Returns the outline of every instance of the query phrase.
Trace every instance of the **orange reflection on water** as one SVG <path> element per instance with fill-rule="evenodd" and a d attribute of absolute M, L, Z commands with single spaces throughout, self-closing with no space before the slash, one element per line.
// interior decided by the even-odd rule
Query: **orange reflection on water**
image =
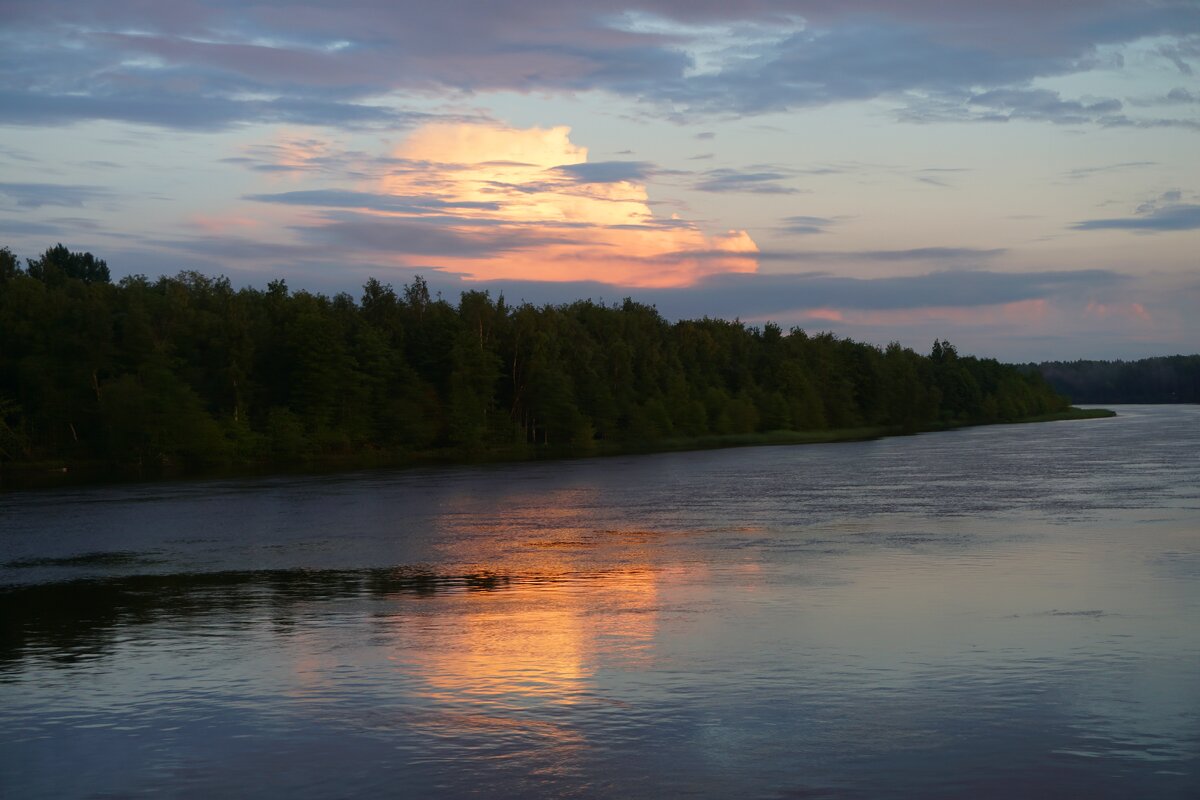
<path fill-rule="evenodd" d="M 594 676 L 598 665 L 608 659 L 642 663 L 651 658 L 658 617 L 662 571 L 655 568 L 652 540 L 658 534 L 599 530 L 590 525 L 590 511 L 600 500 L 600 492 L 593 486 L 574 486 L 550 490 L 506 491 L 499 497 L 481 497 L 469 493 L 447 499 L 441 519 L 442 563 L 459 564 L 462 572 L 489 574 L 508 578 L 439 594 L 438 626 L 410 628 L 399 660 L 424 684 L 427 695 L 451 703 L 465 700 L 549 704 L 577 703 L 595 695 Z"/>
<path fill-rule="evenodd" d="M 488 589 L 455 588 L 423 601 L 409 597 L 392 658 L 410 696 L 417 699 L 416 713 L 407 714 L 403 724 L 420 734 L 503 759 L 518 759 L 522 770 L 535 778 L 571 776 L 580 770 L 589 742 L 574 713 L 606 713 L 626 706 L 608 695 L 596 678 L 603 665 L 616 658 L 623 667 L 650 661 L 657 623 L 658 599 L 657 573 L 644 570 L 548 580 L 520 579 Z M 436 602 L 437 608 L 425 625 L 416 604 Z"/>
<path fill-rule="evenodd" d="M 522 706 L 529 704 L 572 704 L 599 699 L 593 679 L 599 664 L 608 659 L 618 659 L 623 663 L 647 660 L 655 636 L 658 593 L 656 574 L 650 571 L 629 571 L 582 578 L 510 584 L 505 588 L 489 591 L 463 591 L 446 600 L 455 607 L 445 612 L 454 623 L 412 631 L 401 660 L 425 687 L 424 696 L 448 703 L 480 702 Z"/>

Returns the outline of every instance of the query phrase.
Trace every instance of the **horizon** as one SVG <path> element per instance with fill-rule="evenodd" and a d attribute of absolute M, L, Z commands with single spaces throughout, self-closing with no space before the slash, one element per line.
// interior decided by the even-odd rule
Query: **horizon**
<path fill-rule="evenodd" d="M 1012 363 L 1136 359 L 1196 352 L 1200 336 L 1200 158 L 1200 8 L 1190 2 L 1071 2 L 1052 6 L 967 2 L 948 10 L 930 2 L 755 2 L 734 8 L 668 1 L 610 4 L 420 7 L 367 5 L 246 7 L 226 2 L 176 2 L 153 9 L 122 0 L 100 8 L 77 2 L 13 2 L 3 29 L 9 68 L 0 80 L 0 242 L 25 260 L 58 242 L 107 260 L 114 278 L 193 270 L 253 288 L 283 278 L 290 288 L 356 297 L 368 276 L 401 287 L 419 274 L 451 303 L 470 289 L 540 305 L 634 298 L 672 320 L 711 317 L 830 333 L 881 346 L 894 340 L 921 353 L 944 338 L 966 353 Z"/>

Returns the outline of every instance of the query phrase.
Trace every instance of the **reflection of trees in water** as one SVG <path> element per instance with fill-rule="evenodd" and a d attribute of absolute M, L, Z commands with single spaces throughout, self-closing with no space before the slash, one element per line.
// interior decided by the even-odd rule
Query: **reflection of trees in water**
<path fill-rule="evenodd" d="M 576 629 L 585 610 L 576 596 L 565 609 L 562 598 L 547 605 L 542 590 L 551 592 L 568 582 L 584 580 L 616 581 L 614 588 L 619 594 L 638 584 L 641 596 L 655 583 L 652 573 L 597 573 L 589 575 L 508 575 L 482 571 L 459 575 L 444 575 L 415 567 L 356 570 L 283 570 L 131 575 L 0 588 L 0 668 L 11 667 L 32 656 L 65 666 L 80 660 L 105 654 L 122 635 L 139 626 L 168 623 L 181 633 L 220 632 L 254 617 L 291 627 L 311 604 L 351 599 L 458 594 L 469 596 L 502 592 L 513 596 L 502 607 L 521 621 L 513 630 L 543 630 L 537 618 L 556 608 L 558 616 L 536 648 L 551 657 L 558 657 L 546 649 L 565 623 Z M 128 565 L 131 554 L 91 554 L 88 565 Z M 466 599 L 453 610 L 467 613 L 464 630 L 474 630 L 480 620 L 468 610 L 481 607 Z M 42 562 L 7 566 L 80 566 L 78 557 L 53 564 Z"/>
<path fill-rule="evenodd" d="M 291 570 L 132 575 L 114 578 L 79 580 L 0 589 L 0 664 L 17 661 L 36 652 L 53 662 L 66 664 L 104 652 L 123 629 L 162 622 L 201 629 L 222 626 L 246 616 L 266 613 L 273 622 L 290 625 L 302 604 L 360 597 L 381 597 L 398 594 L 432 594 L 444 591 L 490 591 L 504 588 L 513 580 L 507 576 L 481 573 L 458 576 L 442 576 L 415 568 L 358 570 Z"/>

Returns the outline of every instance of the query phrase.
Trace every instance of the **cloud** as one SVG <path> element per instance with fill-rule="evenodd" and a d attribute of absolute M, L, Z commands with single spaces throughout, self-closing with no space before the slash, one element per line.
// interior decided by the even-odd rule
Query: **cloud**
<path fill-rule="evenodd" d="M 1195 93 L 1181 87 L 1175 87 L 1169 91 L 1166 96 L 1166 100 L 1171 103 L 1180 103 L 1185 104 L 1200 103 L 1200 93 Z"/>
<path fill-rule="evenodd" d="M 457 269 L 470 274 L 472 267 L 462 261 L 479 259 L 491 262 L 500 262 L 520 251 L 541 251 L 553 246 L 570 246 L 574 241 L 571 237 L 546 228 L 534 229 L 518 226 L 472 226 L 464 220 L 447 220 L 359 215 L 346 215 L 321 225 L 297 227 L 307 240 L 350 251 L 365 252 L 387 256 L 401 256 L 406 263 L 413 256 L 435 256 L 454 264 Z"/>
<path fill-rule="evenodd" d="M 308 98 L 292 98 L 265 100 L 249 100 L 188 94 L 169 90 L 110 93 L 97 91 L 86 95 L 56 95 L 0 89 L 0 123 L 26 125 L 57 125 L 83 120 L 109 120 L 200 131 L 219 131 L 246 121 L 315 125 L 334 125 L 350 129 L 374 126 L 403 128 L 426 118 L 430 115 L 401 111 L 381 105 L 368 105 Z"/>
<path fill-rule="evenodd" d="M 832 263 L 863 262 L 898 263 L 908 262 L 949 263 L 957 268 L 978 263 L 1004 254 L 1008 250 L 1003 248 L 983 249 L 979 248 L 934 246 L 930 247 L 887 250 L 846 250 L 842 251 L 820 250 L 796 250 L 766 249 L 758 251 L 757 258 L 761 261 L 783 262 L 796 264 L 819 265 Z"/>
<path fill-rule="evenodd" d="M 1075 298 L 1084 293 L 1117 288 L 1129 280 L 1123 274 L 1102 270 L 1005 273 L 990 271 L 936 271 L 920 275 L 869 279 L 843 277 L 821 273 L 791 274 L 730 274 L 709 276 L 687 287 L 640 288 L 635 295 L 638 300 L 653 304 L 668 318 L 675 319 L 708 316 L 764 319 L 805 309 L 833 309 L 877 312 L 937 308 L 975 309 L 1054 298 Z M 554 284 L 515 280 L 487 280 L 471 286 L 535 302 L 561 302 L 582 297 L 617 297 L 621 290 L 605 283 L 584 281 Z"/>
<path fill-rule="evenodd" d="M 833 224 L 833 220 L 828 218 L 811 216 L 790 216 L 782 219 L 782 224 L 775 229 L 788 234 L 797 235 L 805 235 L 822 233 Z"/>
<path fill-rule="evenodd" d="M 572 180 L 582 183 L 607 183 L 641 181 L 645 180 L 656 172 L 653 164 L 642 161 L 606 161 L 600 162 L 569 164 L 553 168 Z"/>
<path fill-rule="evenodd" d="M 388 194 L 336 189 L 302 190 L 288 192 L 244 195 L 243 199 L 258 202 L 332 208 L 350 208 L 390 212 L 416 214 L 458 209 L 468 209 L 497 211 L 501 207 L 497 202 L 463 201 L 458 202 L 423 196 L 401 196 Z"/>
<path fill-rule="evenodd" d="M 1186 76 L 1193 72 L 1200 11 L 1192 0 L 1129 3 L 1124 0 L 1073 0 L 1049 4 L 984 2 L 936 3 L 929 0 L 762 0 L 733 4 L 676 0 L 635 0 L 618 7 L 602 0 L 416 4 L 345 0 L 333 7 L 294 2 L 249 5 L 228 0 L 182 0 L 152 8 L 140 0 L 81 3 L 70 0 L 13 0 L 6 5 L 0 52 L 0 120 L 18 124 L 51 124 L 88 119 L 105 119 L 208 131 L 246 122 L 285 122 L 339 126 L 412 125 L 416 120 L 395 105 L 399 97 L 461 98 L 485 91 L 577 92 L 595 90 L 646 101 L 656 112 L 685 119 L 703 114 L 752 114 L 887 97 L 967 109 L 969 100 L 998 90 L 1028 92 L 1032 80 L 1085 72 L 1116 57 L 1103 49 L 1155 37 L 1159 54 Z M 1085 116 L 1114 101 L 1052 101 L 1026 94 L 1000 112 L 1058 122 L 1080 102 Z"/>
<path fill-rule="evenodd" d="M 40 235 L 47 237 L 61 237 L 71 229 L 55 224 L 22 220 L 6 220 L 0 219 L 0 234 L 22 236 Z"/>
<path fill-rule="evenodd" d="M 1158 197 L 1141 204 L 1136 208 L 1136 213 L 1141 214 L 1147 214 L 1151 213 L 1163 205 L 1178 204 L 1182 199 L 1182 193 L 1178 188 L 1161 193 Z"/>
<path fill-rule="evenodd" d="M 59 184 L 37 183 L 0 183 L 0 194 L 11 198 L 19 207 L 34 209 L 46 206 L 81 207 L 93 200 L 111 198 L 110 193 L 102 187 Z"/>
<path fill-rule="evenodd" d="M 1107 304 L 1109 303 L 1100 303 L 1093 300 L 1088 302 L 1084 313 L 1102 318 L 1111 317 L 1119 317 L 1134 318 L 1148 322 L 1152 321 L 1152 316 L 1142 303 L 1134 302 Z"/>
<path fill-rule="evenodd" d="M 326 173 L 344 177 L 362 173 L 364 168 L 369 168 L 374 160 L 369 154 L 359 151 L 347 151 L 337 146 L 334 142 L 285 129 L 278 132 L 272 142 L 262 142 L 244 146 L 241 155 L 222 158 L 222 162 L 243 166 L 254 171 L 291 174 L 312 173 Z"/>
<path fill-rule="evenodd" d="M 968 101 L 968 105 L 988 109 L 991 116 L 1006 119 L 1042 120 L 1060 124 L 1077 124 L 1092 121 L 1122 110 L 1122 102 L 1107 97 L 1087 102 L 1062 100 L 1058 92 L 1041 89 L 996 89 L 972 96 Z"/>
<path fill-rule="evenodd" d="M 878 261 L 899 261 L 958 260 L 965 260 L 995 257 L 1006 252 L 1003 248 L 984 249 L 955 247 L 925 247 L 896 250 L 881 250 L 857 251 L 846 255 L 853 258 L 865 258 Z"/>
<path fill-rule="evenodd" d="M 693 187 L 701 191 L 719 193 L 730 192 L 739 193 L 786 194 L 797 194 L 800 190 L 779 184 L 792 176 L 786 172 L 771 168 L 743 170 L 728 168 L 720 168 L 703 172 L 703 177 Z"/>
<path fill-rule="evenodd" d="M 1173 63 L 1180 74 L 1191 77 L 1194 73 L 1193 67 L 1188 63 L 1188 59 L 1200 57 L 1200 42 L 1194 40 L 1161 45 L 1158 50 L 1159 54 Z"/>
<path fill-rule="evenodd" d="M 1071 228 L 1077 230 L 1130 230 L 1145 233 L 1195 230 L 1200 229 L 1200 205 L 1176 203 L 1154 207 L 1142 215 L 1132 217 L 1084 220 L 1073 224 Z"/>
<path fill-rule="evenodd" d="M 1087 178 L 1094 175 L 1136 169 L 1144 167 L 1157 166 L 1158 162 L 1150 161 L 1130 161 L 1097 166 L 1076 168 L 1062 172 L 1064 178 L 1075 180 Z"/>
<path fill-rule="evenodd" d="M 412 131 L 393 152 L 374 161 L 389 168 L 362 178 L 356 188 L 305 189 L 245 195 L 249 201 L 311 210 L 291 227 L 308 243 L 400 266 L 424 264 L 474 280 L 516 278 L 556 281 L 590 279 L 623 286 L 683 286 L 714 274 L 757 270 L 757 246 L 744 230 L 707 234 L 685 219 L 657 219 L 650 208 L 647 187 L 638 179 L 657 172 L 649 162 L 623 161 L 588 162 L 588 149 L 571 142 L 569 127 L 516 129 L 496 124 L 443 123 L 424 125 Z M 311 142 L 299 150 L 298 163 L 310 164 L 309 153 L 332 158 L 330 149 Z"/>
<path fill-rule="evenodd" d="M 263 239 L 242 237 L 227 233 L 218 237 L 209 236 L 174 238 L 159 238 L 145 240 L 147 245 L 179 251 L 213 260 L 223 271 L 228 270 L 230 262 L 259 262 L 271 264 L 286 264 L 298 259 L 302 260 L 323 257 L 330 260 L 338 258 L 338 254 L 335 248 L 315 248 L 310 244 L 265 241 Z"/>
<path fill-rule="evenodd" d="M 852 22 L 822 30 L 806 27 L 748 57 L 733 61 L 720 71 L 647 88 L 647 93 L 698 110 L 758 113 L 824 105 L 849 100 L 866 100 L 906 91 L 953 92 L 972 85 L 994 85 L 1020 81 L 1042 73 L 1055 74 L 1070 71 L 1069 61 L 1061 58 L 1025 59 L 1005 58 L 983 48 L 936 40 L 929 30 L 882 21 L 878 23 Z"/>
<path fill-rule="evenodd" d="M 1190 119 L 1168 118 L 1142 118 L 1134 119 L 1122 114 L 1102 118 L 1099 122 L 1105 128 L 1130 128 L 1153 129 L 1177 128 L 1194 131 L 1200 131 L 1200 121 Z"/>

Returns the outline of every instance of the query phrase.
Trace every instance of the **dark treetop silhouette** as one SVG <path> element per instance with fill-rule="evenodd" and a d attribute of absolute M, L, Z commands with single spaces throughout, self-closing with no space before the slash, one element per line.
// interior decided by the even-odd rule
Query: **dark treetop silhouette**
<path fill-rule="evenodd" d="M 479 291 L 464 292 L 456 305 L 432 296 L 419 276 L 400 291 L 370 278 L 360 299 L 290 291 L 281 279 L 262 289 L 234 289 L 228 280 L 189 272 L 153 280 L 137 275 L 112 284 L 105 261 L 57 245 L 22 268 L 12 251 L 0 249 L 0 460 L 15 463 L 82 462 L 182 468 L 371 456 L 382 462 L 440 453 L 447 457 L 510 456 L 669 446 L 672 441 L 784 431 L 870 430 L 879 433 L 1014 420 L 1063 411 L 1068 405 L 1037 373 L 960 354 L 943 340 L 925 357 L 894 343 L 883 349 L 837 337 L 713 319 L 667 322 L 654 308 L 628 299 L 616 306 L 584 300 L 561 306 L 512 305 Z"/>

